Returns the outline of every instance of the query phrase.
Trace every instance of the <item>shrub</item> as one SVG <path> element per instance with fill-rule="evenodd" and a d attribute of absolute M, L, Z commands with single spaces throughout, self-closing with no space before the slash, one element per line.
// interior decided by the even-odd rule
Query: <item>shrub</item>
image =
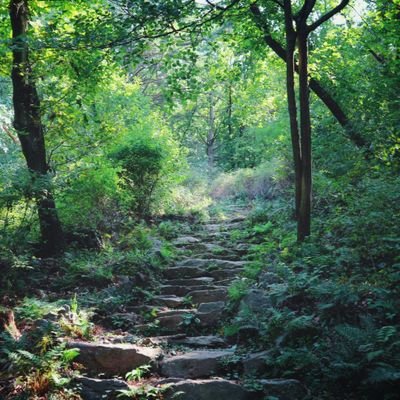
<path fill-rule="evenodd" d="M 76 226 L 95 229 L 103 228 L 108 215 L 114 209 L 116 204 L 121 200 L 123 194 L 119 187 L 118 169 L 112 166 L 103 157 L 98 160 L 93 162 L 89 161 L 76 168 L 69 177 L 69 185 L 63 185 L 64 189 L 60 193 L 57 198 L 59 213 L 62 220 L 67 227 L 76 227 Z"/>
<path fill-rule="evenodd" d="M 242 200 L 267 199 L 273 199 L 279 191 L 285 186 L 286 179 L 286 174 L 284 170 L 282 162 L 273 159 L 273 161 L 264 163 L 253 169 L 248 168 L 244 169 L 240 169 L 234 172 L 221 174 L 214 182 L 211 188 L 212 197 L 219 200 L 224 199 Z"/>

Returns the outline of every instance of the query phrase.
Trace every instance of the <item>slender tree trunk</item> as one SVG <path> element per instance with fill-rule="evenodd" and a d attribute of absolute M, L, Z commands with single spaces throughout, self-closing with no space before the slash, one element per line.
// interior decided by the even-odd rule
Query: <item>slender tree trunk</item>
<path fill-rule="evenodd" d="M 51 190 L 51 181 L 48 171 L 43 127 L 40 112 L 40 102 L 32 72 L 29 60 L 29 50 L 26 38 L 26 34 L 28 23 L 28 0 L 10 0 L 10 15 L 13 37 L 13 63 L 11 76 L 13 85 L 14 125 L 18 135 L 27 165 L 32 177 L 34 196 L 36 200 L 41 234 L 43 245 L 43 252 L 47 255 L 52 255 L 60 251 L 64 246 L 64 237 Z"/>
<path fill-rule="evenodd" d="M 213 93 L 210 93 L 209 100 L 210 101 L 209 108 L 209 127 L 207 135 L 206 144 L 206 148 L 208 167 L 208 171 L 211 177 L 215 164 L 215 144 L 216 134 L 215 119 L 215 115 L 214 100 Z"/>
<path fill-rule="evenodd" d="M 233 137 L 233 130 L 232 111 L 233 104 L 232 93 L 232 84 L 230 81 L 228 88 L 228 101 L 227 114 L 228 122 L 227 120 L 228 131 L 228 135 L 231 140 Z"/>
<path fill-rule="evenodd" d="M 299 29 L 298 40 L 299 68 L 299 91 L 300 113 L 301 150 L 301 196 L 298 219 L 298 240 L 301 241 L 306 237 L 310 235 L 311 229 L 311 201 L 312 179 L 312 161 L 311 138 L 311 126 L 310 107 L 309 94 L 308 71 L 308 34 Z"/>
<path fill-rule="evenodd" d="M 309 81 L 309 87 L 325 105 L 345 131 L 349 139 L 358 147 L 368 147 L 368 143 L 354 128 L 350 120 L 338 102 L 333 97 L 323 86 L 319 81 L 311 77 Z M 286 62 L 286 49 L 276 40 L 272 37 L 266 24 L 265 24 L 263 15 L 257 5 L 253 3 L 250 8 L 250 10 L 258 27 L 264 32 L 264 41 L 275 53 L 279 57 Z M 298 72 L 298 66 L 295 64 L 295 71 Z"/>
<path fill-rule="evenodd" d="M 286 42 L 286 83 L 288 106 L 293 157 L 293 161 L 295 174 L 295 217 L 298 219 L 301 200 L 301 182 L 301 167 L 301 146 L 299 132 L 299 128 L 297 116 L 297 107 L 295 87 L 295 59 L 294 57 L 296 45 L 296 33 L 293 28 L 291 14 L 291 7 L 289 1 L 285 1 L 285 20 Z"/>
<path fill-rule="evenodd" d="M 297 116 L 297 109 L 295 87 L 294 57 L 296 38 L 295 33 L 292 35 L 288 35 L 287 42 L 287 55 L 286 82 L 287 90 L 288 108 L 290 124 L 291 137 L 295 178 L 295 216 L 298 220 L 300 208 L 302 188 L 301 187 L 302 183 L 301 176 L 302 176 L 301 151 L 302 151 L 300 142 L 298 121 Z"/>

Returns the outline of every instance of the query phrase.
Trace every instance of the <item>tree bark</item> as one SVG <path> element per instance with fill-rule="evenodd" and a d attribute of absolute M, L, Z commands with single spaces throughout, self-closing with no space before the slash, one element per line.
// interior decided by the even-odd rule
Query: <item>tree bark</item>
<path fill-rule="evenodd" d="M 312 181 L 312 166 L 311 127 L 310 106 L 309 95 L 308 72 L 308 34 L 299 29 L 298 38 L 299 70 L 299 95 L 300 109 L 301 155 L 301 191 L 299 211 L 298 222 L 298 240 L 303 241 L 311 232 L 311 203 Z"/>
<path fill-rule="evenodd" d="M 41 119 L 40 102 L 32 72 L 29 60 L 29 49 L 26 38 L 28 22 L 28 0 L 11 0 L 9 8 L 13 39 L 12 45 L 13 61 L 11 77 L 13 86 L 14 128 L 16 129 L 21 145 L 22 151 L 32 178 L 33 194 L 36 201 L 43 247 L 42 250 L 45 255 L 54 255 L 64 248 L 64 237 L 51 190 L 51 180 L 49 174 L 49 168 L 47 164 L 44 131 Z"/>
<path fill-rule="evenodd" d="M 290 7 L 287 7 L 285 13 L 286 39 L 286 84 L 288 104 L 288 109 L 290 125 L 291 138 L 295 176 L 295 216 L 298 220 L 301 201 L 301 167 L 301 149 L 299 131 L 297 116 L 297 109 L 295 87 L 295 61 L 294 56 L 296 44 L 296 34 L 293 29 L 292 24 Z"/>

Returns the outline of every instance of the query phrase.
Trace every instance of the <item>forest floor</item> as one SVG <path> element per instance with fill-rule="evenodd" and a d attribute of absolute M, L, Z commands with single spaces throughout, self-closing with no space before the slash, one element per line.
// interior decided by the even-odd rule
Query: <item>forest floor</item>
<path fill-rule="evenodd" d="M 82 243 L 75 244 L 61 258 L 37 259 L 30 255 L 0 262 L 3 269 L 1 292 L 0 324 L 6 328 L 0 335 L 0 399 L 31 400 L 159 399 L 202 400 L 297 400 L 397 400 L 399 353 L 398 326 L 398 273 L 396 264 L 390 269 L 366 268 L 363 259 L 357 260 L 357 252 L 365 253 L 364 247 L 355 244 L 350 251 L 342 242 L 342 230 L 337 230 L 339 236 L 323 240 L 316 234 L 305 243 L 297 244 L 291 209 L 283 197 L 257 204 L 215 203 L 201 216 L 160 218 L 148 224 L 124 220 L 98 249 L 82 249 Z M 323 216 L 317 222 L 326 230 L 327 219 Z"/>

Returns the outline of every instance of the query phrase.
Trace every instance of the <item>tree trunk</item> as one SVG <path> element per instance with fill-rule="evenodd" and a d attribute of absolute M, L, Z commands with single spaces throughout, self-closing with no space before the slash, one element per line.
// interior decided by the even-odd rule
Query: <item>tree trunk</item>
<path fill-rule="evenodd" d="M 211 177 L 213 172 L 215 164 L 215 144 L 216 136 L 215 117 L 214 98 L 213 93 L 210 93 L 209 100 L 210 101 L 209 108 L 209 119 L 208 123 L 209 127 L 207 135 L 206 144 L 207 161 L 208 165 L 208 171 Z"/>
<path fill-rule="evenodd" d="M 345 131 L 348 137 L 356 146 L 360 148 L 364 147 L 365 149 L 369 145 L 365 139 L 354 129 L 350 120 L 340 105 L 332 96 L 321 84 L 319 81 L 311 77 L 309 81 L 309 87 L 318 97 L 322 101 Z M 287 59 L 286 54 L 286 49 L 276 40 L 272 37 L 267 26 L 263 21 L 263 17 L 257 5 L 253 3 L 250 8 L 252 14 L 258 27 L 264 32 L 264 41 L 275 53 L 279 57 L 286 62 Z M 298 66 L 295 64 L 295 71 L 298 72 Z"/>
<path fill-rule="evenodd" d="M 311 138 L 311 128 L 310 107 L 309 94 L 308 71 L 308 34 L 299 29 L 298 38 L 299 70 L 299 91 L 300 113 L 301 159 L 301 195 L 298 220 L 298 240 L 303 241 L 306 237 L 310 235 L 311 227 L 311 201 L 312 179 L 312 161 Z"/>
<path fill-rule="evenodd" d="M 301 178 L 302 174 L 301 153 L 301 149 L 297 116 L 297 109 L 295 87 L 294 57 L 296 38 L 295 34 L 290 35 L 288 34 L 287 41 L 286 60 L 287 64 L 286 73 L 286 80 L 289 118 L 290 122 L 291 139 L 292 147 L 295 176 L 295 216 L 298 220 L 301 201 L 301 194 L 302 190 L 301 185 L 302 183 Z"/>
<path fill-rule="evenodd" d="M 227 116 L 228 122 L 227 120 L 228 133 L 229 139 L 232 139 L 233 137 L 233 130 L 232 111 L 233 106 L 232 91 L 232 84 L 233 83 L 229 82 L 228 87 L 228 101 L 227 112 Z"/>
<path fill-rule="evenodd" d="M 26 38 L 26 34 L 28 23 L 28 0 L 10 0 L 10 17 L 13 36 L 13 63 L 11 76 L 13 85 L 14 125 L 18 135 L 26 162 L 32 178 L 33 193 L 36 200 L 41 234 L 43 245 L 43 253 L 48 256 L 59 252 L 64 246 L 64 237 L 51 190 L 51 181 L 48 171 L 44 135 L 40 111 L 40 102 L 29 61 L 29 50 Z"/>
<path fill-rule="evenodd" d="M 285 59 L 286 63 L 286 83 L 288 106 L 292 147 L 295 176 L 295 216 L 298 220 L 301 201 L 301 175 L 301 146 L 299 132 L 299 128 L 297 116 L 297 110 L 295 86 L 295 60 L 294 56 L 296 45 L 296 39 L 297 35 L 293 27 L 291 6 L 290 1 L 285 0 L 284 4 L 285 18 L 286 46 L 286 55 Z"/>

